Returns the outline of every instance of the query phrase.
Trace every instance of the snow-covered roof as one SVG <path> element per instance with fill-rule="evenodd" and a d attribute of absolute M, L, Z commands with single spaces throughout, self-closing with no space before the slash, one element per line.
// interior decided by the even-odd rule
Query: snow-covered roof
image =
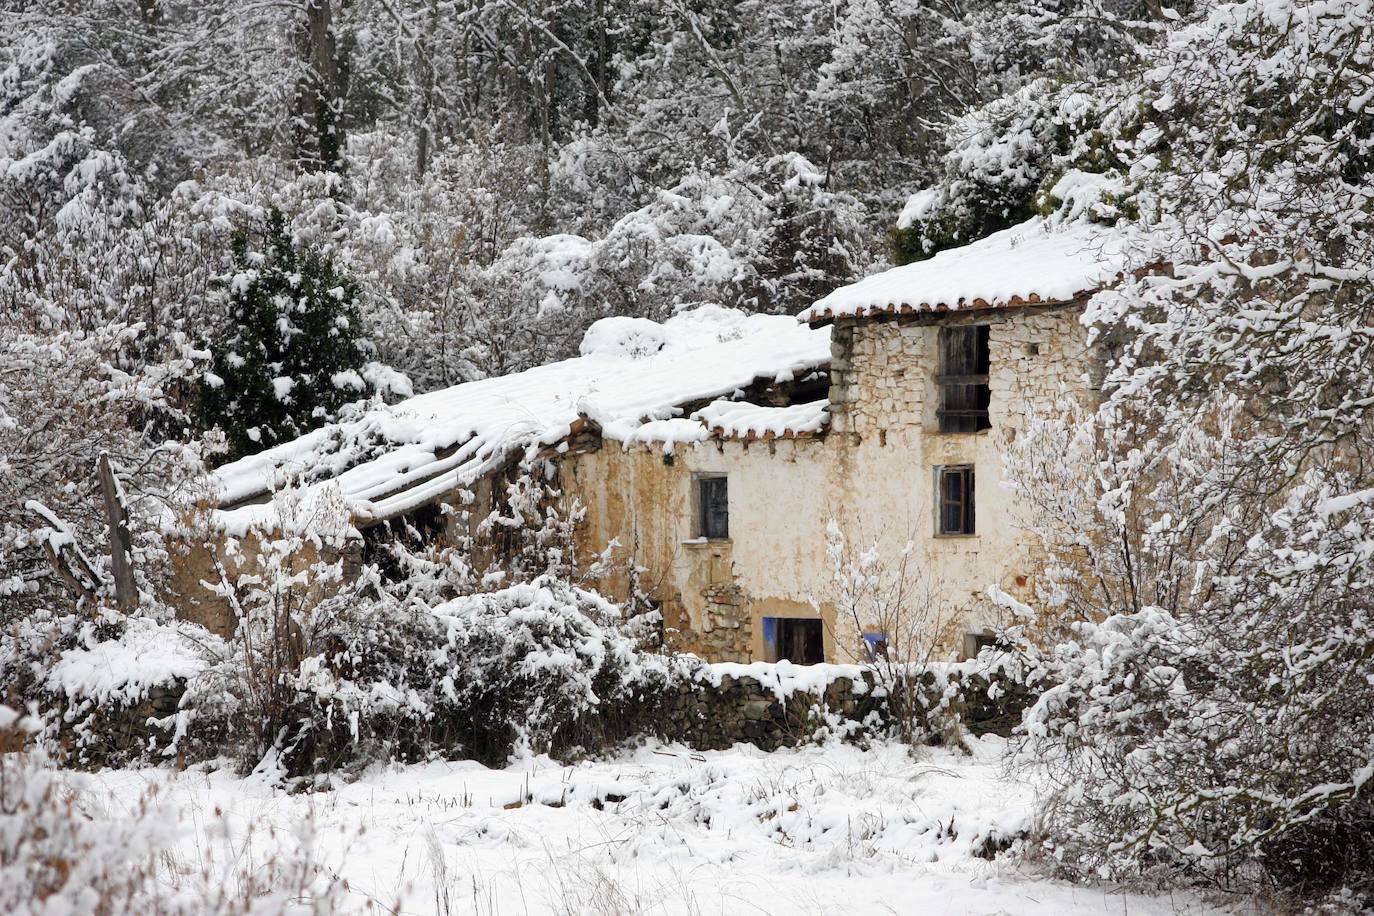
<path fill-rule="evenodd" d="M 819 433 L 829 419 L 829 400 L 821 400 L 784 406 L 763 406 L 744 402 L 716 401 L 696 412 L 697 418 L 716 436 L 726 438 L 756 438 L 761 439 L 805 437 Z"/>
<path fill-rule="evenodd" d="M 241 504 L 262 499 L 286 476 L 302 476 L 311 489 L 335 484 L 356 519 L 364 523 L 403 514 L 480 479 L 520 450 L 556 444 L 584 417 L 600 426 L 604 438 L 625 442 L 700 442 L 712 433 L 702 420 L 683 416 L 683 405 L 727 398 L 758 380 L 789 382 L 829 363 L 829 330 L 808 328 L 789 316 L 748 315 L 732 309 L 703 306 L 660 323 L 638 318 L 606 318 L 589 329 L 578 357 L 506 376 L 470 382 L 369 410 L 357 419 L 324 427 L 295 440 L 221 467 L 213 476 L 219 495 L 218 519 L 229 532 L 273 524 L 271 504 Z M 818 430 L 820 405 L 804 405 L 809 411 L 775 415 L 760 429 Z M 714 417 L 729 413 L 723 406 L 712 405 Z"/>
<path fill-rule="evenodd" d="M 860 317 L 885 313 L 934 312 L 1068 302 L 1116 281 L 1129 263 L 1124 237 L 1114 229 L 1084 222 L 1056 226 L 1037 218 L 962 247 L 939 252 L 931 258 L 878 273 L 830 293 L 801 314 L 800 319 L 817 326 L 838 317 Z"/>

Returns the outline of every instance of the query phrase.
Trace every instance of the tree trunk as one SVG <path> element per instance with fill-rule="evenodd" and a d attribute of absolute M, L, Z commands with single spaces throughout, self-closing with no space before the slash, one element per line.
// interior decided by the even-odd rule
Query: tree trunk
<path fill-rule="evenodd" d="M 161 25 L 163 21 L 162 7 L 160 0 L 139 0 L 138 4 L 140 16 L 147 34 L 152 35 Z"/>
<path fill-rule="evenodd" d="M 300 36 L 301 59 L 304 69 L 297 91 L 297 162 L 302 171 L 342 171 L 342 157 L 345 139 L 342 121 L 343 75 L 334 25 L 332 0 L 305 0 Z"/>
<path fill-rule="evenodd" d="M 592 128 L 599 126 L 601 102 L 606 95 L 607 89 L 606 72 L 607 74 L 608 38 L 609 24 L 606 17 L 605 0 L 595 0 L 595 40 L 596 56 L 592 73 L 594 81 L 593 92 L 589 94 L 586 111 L 586 119 Z"/>
<path fill-rule="evenodd" d="M 416 148 L 415 171 L 417 179 L 423 178 L 428 168 L 430 155 L 431 133 L 430 127 L 436 78 L 433 63 L 430 58 L 431 49 L 427 45 L 423 35 L 416 39 L 415 49 L 416 65 L 420 72 L 419 89 L 415 115 L 416 127 Z M 432 4 L 427 33 L 432 34 L 437 26 L 437 4 Z"/>

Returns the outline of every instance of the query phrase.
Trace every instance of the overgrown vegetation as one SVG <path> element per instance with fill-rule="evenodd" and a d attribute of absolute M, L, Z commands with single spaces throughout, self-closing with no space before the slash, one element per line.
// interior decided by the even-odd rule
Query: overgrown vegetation
<path fill-rule="evenodd" d="M 42 724 L 0 703 L 0 909 L 16 916 L 141 913 L 163 916 L 237 916 L 250 913 L 307 913 L 322 916 L 344 911 L 349 882 L 317 860 L 311 823 L 304 823 L 294 836 L 258 836 L 265 862 L 256 863 L 234 847 L 226 815 L 216 811 L 218 841 L 202 848 L 200 861 L 181 860 L 172 847 L 179 831 L 175 814 L 153 789 L 143 794 L 135 808 L 113 816 L 84 777 L 55 769 L 32 737 Z"/>
<path fill-rule="evenodd" d="M 416 518 L 363 538 L 327 490 L 277 492 L 278 529 L 236 538 L 203 527 L 205 463 L 279 443 L 373 397 L 429 390 L 573 355 L 587 326 L 609 314 L 653 318 L 707 303 L 783 313 L 886 262 L 918 260 L 1034 217 L 1114 226 L 1137 254 L 1135 270 L 1088 302 L 1087 319 L 1113 357 L 1100 403 L 1041 418 L 1011 444 L 1007 464 L 1048 558 L 1035 608 L 991 593 L 1023 620 L 1010 633 L 1045 694 L 1027 721 L 1022 758 L 1055 788 L 1041 841 L 1063 875 L 1279 889 L 1297 899 L 1369 900 L 1374 891 L 1374 604 L 1374 280 L 1374 25 L 1367 4 L 1305 0 L 927 3 L 517 3 L 297 0 L 267 4 L 39 0 L 6 6 L 0 28 L 0 700 L 54 699 L 77 732 L 99 706 L 136 707 L 152 684 L 186 683 L 182 707 L 161 722 L 174 753 L 230 760 L 298 787 L 330 770 L 449 752 L 498 763 L 511 753 L 595 751 L 638 729 L 675 673 L 670 662 L 643 650 L 645 618 L 594 593 L 571 552 L 576 507 L 559 506 L 546 468 L 529 467 L 482 520 L 461 505 L 428 522 L 451 539 L 422 545 Z M 0 847 L 0 903 L 119 901 L 142 908 L 153 842 L 132 824 L 81 819 L 49 772 L 0 757 L 0 836 L 33 847 Z M 840 610 L 885 638 L 891 655 L 864 657 L 899 703 L 942 628 L 901 558 L 889 576 L 853 545 L 834 546 Z M 214 545 L 213 597 L 230 605 L 238 629 L 226 640 L 178 629 L 164 600 L 178 544 Z M 105 513 L 93 469 L 106 454 L 131 517 L 137 612 L 114 612 Z M 92 690 L 68 661 L 144 650 L 163 637 L 186 649 L 166 670 Z M 908 702 L 898 731 L 912 739 L 919 711 Z"/>
<path fill-rule="evenodd" d="M 650 721 L 661 691 L 674 685 L 675 662 L 641 648 L 656 633 L 656 617 L 634 616 L 579 584 L 572 532 L 556 490 L 525 467 L 481 523 L 417 552 L 398 539 L 387 545 L 401 573 L 383 577 L 377 566 L 351 563 L 360 545 L 346 508 L 328 492 L 304 499 L 295 490 L 276 494 L 280 529 L 233 545 L 219 564 L 215 591 L 231 608 L 238 626 L 186 688 L 176 750 L 200 759 L 228 750 L 242 766 L 288 778 L 391 760 L 421 760 L 438 753 L 500 764 L 513 755 L 548 753 L 569 756 L 598 752 L 634 735 Z M 494 546 L 493 530 L 520 543 Z M 477 566 L 476 557 L 496 557 L 493 566 Z"/>
<path fill-rule="evenodd" d="M 1374 28 L 1367 11 L 1332 4 L 1253 1 L 1216 7 L 1179 30 L 1126 97 L 1131 117 L 1108 122 L 1133 163 L 1126 190 L 1141 218 L 1130 227 L 1144 271 L 1091 300 L 1086 318 L 1116 353 L 1100 407 L 1044 419 L 1014 444 L 1013 477 L 1051 559 L 1042 583 L 1039 642 L 1026 647 L 1050 688 L 1028 719 L 1026 758 L 1045 768 L 1058 790 L 1047 815 L 1047 843 L 1066 872 L 1202 880 L 1237 889 L 1273 885 L 1303 901 L 1334 893 L 1368 903 L 1374 890 L 1370 798 L 1374 769 L 1374 551 L 1374 448 L 1370 264 L 1374 263 L 1374 135 L 1368 113 Z"/>
<path fill-rule="evenodd" d="M 957 745 L 959 720 L 942 709 L 941 690 L 932 688 L 931 664 L 948 656 L 957 616 L 929 568 L 916 553 L 915 538 L 908 539 L 896 552 L 884 552 L 881 539 L 863 540 L 863 532 L 847 538 L 833 518 L 827 528 L 826 553 L 833 570 L 831 588 L 817 599 L 835 610 L 837 625 L 834 635 L 841 658 L 864 666 L 877 690 L 884 694 L 883 709 L 898 739 L 914 747 L 940 738 Z M 852 633 L 860 639 L 859 645 L 848 645 Z"/>

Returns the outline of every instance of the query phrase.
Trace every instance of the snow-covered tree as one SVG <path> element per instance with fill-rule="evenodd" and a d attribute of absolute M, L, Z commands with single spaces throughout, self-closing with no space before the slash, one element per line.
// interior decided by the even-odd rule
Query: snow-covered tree
<path fill-rule="evenodd" d="M 1051 687 L 1028 719 L 1030 756 L 1045 764 L 1060 790 L 1049 814 L 1050 842 L 1067 867 L 1118 874 L 1156 868 L 1237 884 L 1266 878 L 1308 896 L 1347 886 L 1367 894 L 1374 868 L 1367 852 L 1374 756 L 1374 590 L 1374 500 L 1370 306 L 1374 258 L 1374 131 L 1370 111 L 1374 21 L 1362 5 L 1251 1 L 1208 5 L 1159 51 L 1133 89 L 1128 173 L 1106 183 L 1058 181 L 1061 215 L 1106 194 L 1133 207 L 1142 273 L 1093 298 L 1085 318 L 1117 353 L 1096 414 L 1047 423 L 1018 440 L 1013 468 L 1054 559 L 1045 576 L 1043 617 L 1066 614 L 1072 638 L 1035 652 Z M 1059 456 L 1067 439 L 1074 459 Z"/>
<path fill-rule="evenodd" d="M 213 362 L 201 385 L 197 414 L 204 428 L 222 428 L 232 457 L 239 457 L 296 437 L 332 419 L 344 404 L 358 399 L 366 387 L 363 377 L 368 345 L 362 334 L 356 302 L 357 290 L 352 280 L 338 271 L 330 259 L 309 248 L 300 250 L 288 234 L 282 213 L 271 212 L 260 237 L 241 230 L 233 241 L 233 272 L 226 281 L 232 324 L 226 336 L 212 342 Z"/>

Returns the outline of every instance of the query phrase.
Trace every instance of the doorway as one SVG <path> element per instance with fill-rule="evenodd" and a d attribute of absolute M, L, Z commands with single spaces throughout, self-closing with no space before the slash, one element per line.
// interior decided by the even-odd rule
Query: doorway
<path fill-rule="evenodd" d="M 791 618 L 763 617 L 764 639 L 768 661 L 786 660 L 799 665 L 819 664 L 825 662 L 823 622 L 817 618 Z"/>

